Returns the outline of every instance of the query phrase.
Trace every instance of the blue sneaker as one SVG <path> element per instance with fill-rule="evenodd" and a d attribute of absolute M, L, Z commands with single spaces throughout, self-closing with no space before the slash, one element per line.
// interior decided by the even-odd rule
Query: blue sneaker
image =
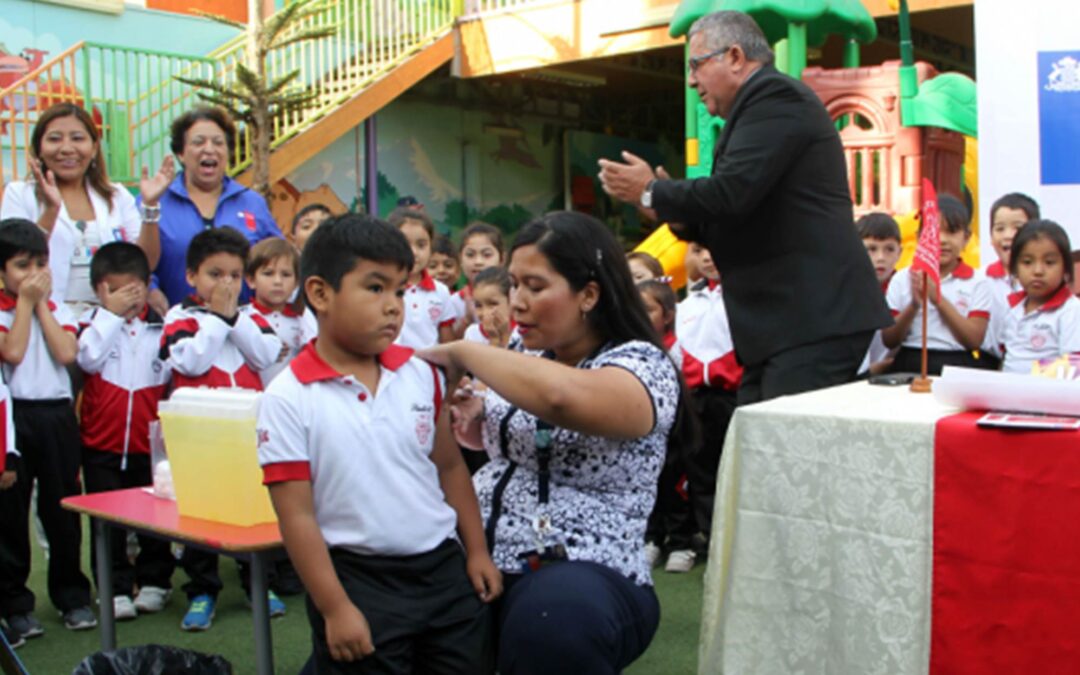
<path fill-rule="evenodd" d="M 188 610 L 181 623 L 181 629 L 185 631 L 206 631 L 211 627 L 215 612 L 216 598 L 208 594 L 202 594 L 191 599 Z"/>
<path fill-rule="evenodd" d="M 271 590 L 268 593 L 268 610 L 270 618 L 275 618 L 283 616 L 286 614 L 286 606 L 282 600 L 277 596 L 275 592 Z"/>

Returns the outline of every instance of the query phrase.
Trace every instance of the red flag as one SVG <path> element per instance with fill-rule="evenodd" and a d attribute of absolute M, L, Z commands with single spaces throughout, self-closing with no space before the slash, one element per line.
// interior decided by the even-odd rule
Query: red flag
<path fill-rule="evenodd" d="M 922 178 L 922 190 L 923 194 L 921 216 L 921 229 L 911 268 L 911 273 L 925 271 L 929 280 L 935 282 L 938 298 L 940 302 L 940 213 L 938 207 L 936 191 L 928 179 Z"/>

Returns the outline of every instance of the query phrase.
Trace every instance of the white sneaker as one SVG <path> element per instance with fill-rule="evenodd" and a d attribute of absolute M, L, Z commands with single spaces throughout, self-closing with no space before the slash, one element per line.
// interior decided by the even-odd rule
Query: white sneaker
<path fill-rule="evenodd" d="M 644 548 L 648 566 L 650 568 L 654 567 L 659 559 L 662 552 L 660 547 L 652 542 L 647 542 Z"/>
<path fill-rule="evenodd" d="M 686 573 L 692 570 L 694 566 L 696 558 L 696 553 L 691 550 L 677 550 L 671 552 L 668 557 L 665 567 L 665 572 L 678 573 Z"/>
<path fill-rule="evenodd" d="M 130 596 L 122 595 L 124 596 L 114 596 L 113 600 L 114 610 L 114 619 L 119 621 L 136 619 L 138 613 L 134 604 Z"/>
<path fill-rule="evenodd" d="M 154 613 L 162 611 L 165 607 L 171 595 L 171 590 L 152 586 L 145 586 L 140 588 L 134 600 L 134 608 L 143 613 Z"/>

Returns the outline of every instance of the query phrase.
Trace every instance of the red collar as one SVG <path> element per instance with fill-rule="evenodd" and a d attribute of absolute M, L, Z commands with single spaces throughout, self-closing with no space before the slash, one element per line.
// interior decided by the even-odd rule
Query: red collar
<path fill-rule="evenodd" d="M 436 288 L 436 283 L 434 279 L 426 269 L 422 271 L 419 283 L 409 287 L 418 287 L 423 290 L 428 291 L 434 291 Z"/>
<path fill-rule="evenodd" d="M 987 267 L 985 273 L 987 277 L 998 279 L 1006 278 L 1008 274 L 1002 262 L 999 260 Z"/>
<path fill-rule="evenodd" d="M 181 304 L 182 308 L 187 309 L 194 307 L 205 307 L 206 303 L 196 295 L 192 294 L 184 298 Z"/>
<path fill-rule="evenodd" d="M 964 280 L 973 278 L 974 274 L 974 269 L 961 260 L 960 260 L 950 276 L 957 279 L 964 279 Z"/>
<path fill-rule="evenodd" d="M 251 302 L 252 307 L 261 314 L 267 316 L 275 313 L 275 311 L 259 302 L 258 300 L 253 298 Z M 296 312 L 291 303 L 286 303 L 281 312 L 284 316 L 294 318 L 301 316 L 300 314 Z"/>
<path fill-rule="evenodd" d="M 310 384 L 316 382 L 344 377 L 320 357 L 316 350 L 315 345 L 316 340 L 311 340 L 290 363 L 290 368 L 301 384 Z M 412 357 L 414 350 L 393 344 L 377 356 L 381 366 L 392 371 L 396 371 Z"/>
<path fill-rule="evenodd" d="M 1068 285 L 1063 283 L 1061 287 L 1044 303 L 1034 311 L 1046 312 L 1053 311 L 1058 309 L 1065 304 L 1072 295 Z M 1026 300 L 1027 294 L 1023 291 L 1019 291 L 1009 295 L 1008 299 L 1010 307 L 1014 307 Z"/>
<path fill-rule="evenodd" d="M 674 331 L 669 330 L 663 337 L 662 341 L 665 348 L 670 350 L 675 343 L 677 339 Z"/>
<path fill-rule="evenodd" d="M 720 286 L 720 281 L 717 279 L 708 279 L 708 288 L 710 291 L 715 289 Z"/>
<path fill-rule="evenodd" d="M 0 292 L 0 311 L 9 311 L 14 310 L 17 304 L 17 296 L 11 294 L 5 290 L 6 291 Z M 50 311 L 56 311 L 56 304 L 50 299 L 48 302 L 48 307 Z"/>
<path fill-rule="evenodd" d="M 887 291 L 892 279 L 895 275 L 896 271 L 895 272 L 895 268 L 885 280 L 881 282 L 881 289 L 883 293 L 887 292 Z"/>

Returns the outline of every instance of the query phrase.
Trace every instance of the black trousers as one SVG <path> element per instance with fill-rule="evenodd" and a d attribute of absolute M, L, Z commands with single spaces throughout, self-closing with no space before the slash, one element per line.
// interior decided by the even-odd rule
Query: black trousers
<path fill-rule="evenodd" d="M 117 527 L 109 527 L 111 549 L 113 590 L 118 595 L 133 595 L 135 586 L 150 586 L 169 589 L 176 562 L 172 554 L 169 542 L 155 537 L 138 535 L 139 553 L 133 566 L 127 555 L 127 530 Z M 92 449 L 83 447 L 83 477 L 87 494 L 92 493 L 152 485 L 152 475 L 150 456 L 143 454 L 128 454 L 126 468 L 121 469 L 123 457 L 116 453 Z M 96 548 L 91 548 L 92 567 L 96 568 Z"/>
<path fill-rule="evenodd" d="M 695 530 L 710 536 L 719 465 L 725 437 L 736 406 L 737 393 L 717 388 L 697 388 L 690 391 L 690 403 L 699 423 L 701 432 L 701 446 L 686 458 L 686 464 L 690 503 Z"/>
<path fill-rule="evenodd" d="M 190 600 L 200 595 L 210 595 L 216 598 L 224 586 L 219 573 L 219 555 L 186 545 L 180 559 L 180 565 L 190 579 L 181 588 Z M 250 595 L 250 564 L 245 561 L 238 561 L 238 571 L 242 587 L 246 594 Z M 274 578 L 274 571 L 271 567 L 267 572 L 267 580 L 270 584 Z"/>
<path fill-rule="evenodd" d="M 492 672 L 490 611 L 488 606 L 481 602 L 466 574 L 464 553 L 456 541 L 448 540 L 430 552 L 408 556 L 363 556 L 340 549 L 331 549 L 331 559 L 335 570 L 349 598 L 363 613 L 370 627 L 375 653 L 359 661 L 348 663 L 331 660 L 326 640 L 325 621 L 308 597 L 307 606 L 313 641 L 315 674 L 352 673 L 458 675 L 482 675 Z"/>
<path fill-rule="evenodd" d="M 1000 368 L 1001 361 L 991 354 L 981 353 L 978 358 L 970 351 L 954 351 L 928 350 L 927 355 L 927 375 L 940 375 L 944 366 L 957 366 L 993 370 Z M 903 347 L 898 350 L 889 372 L 900 372 L 921 373 L 921 349 Z"/>
<path fill-rule="evenodd" d="M 498 669 L 500 675 L 547 675 L 562 674 L 615 675 L 644 653 L 656 632 L 660 617 L 660 605 L 652 587 L 638 585 L 615 570 L 592 562 L 570 561 L 548 565 L 530 574 L 504 576 L 506 591 L 500 607 Z"/>
<path fill-rule="evenodd" d="M 688 482 L 685 460 L 682 456 L 673 456 L 669 449 L 669 456 L 658 479 L 656 502 L 647 522 L 645 541 L 670 550 L 689 549 L 692 537 L 697 531 L 689 499 L 688 488 L 679 484 Z"/>
<path fill-rule="evenodd" d="M 773 355 L 761 363 L 745 366 L 738 394 L 738 405 L 742 405 L 833 386 L 854 381 L 872 338 L 873 330 L 830 338 L 817 342 L 792 348 Z"/>
<path fill-rule="evenodd" d="M 18 474 L 16 484 L 8 490 L 0 492 L 0 613 L 4 616 L 29 612 L 35 608 L 35 596 L 26 584 L 30 570 L 30 499 L 34 480 L 38 485 L 37 509 L 49 544 L 47 584 L 50 601 L 61 612 L 90 605 L 90 582 L 80 568 L 81 528 L 79 515 L 61 508 L 60 499 L 82 493 L 79 478 L 81 444 L 77 421 L 70 400 L 44 401 L 14 400 L 12 409 L 16 433 L 16 445 L 22 456 L 14 465 Z"/>

